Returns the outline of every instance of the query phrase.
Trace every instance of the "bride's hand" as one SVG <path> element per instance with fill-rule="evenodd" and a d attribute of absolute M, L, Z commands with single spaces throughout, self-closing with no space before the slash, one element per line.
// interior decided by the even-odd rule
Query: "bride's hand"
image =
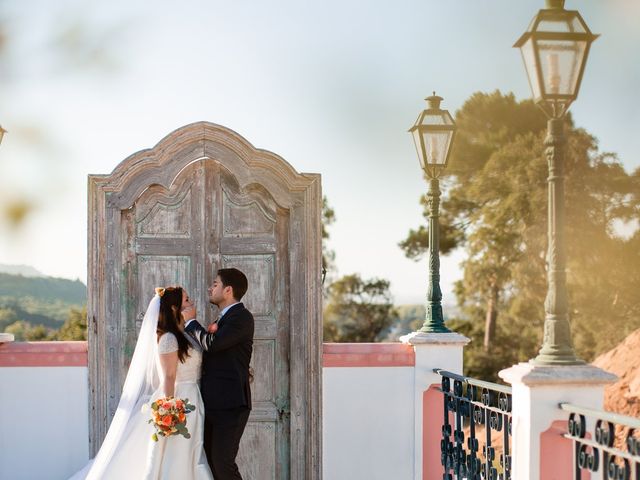
<path fill-rule="evenodd" d="M 208 333 L 214 334 L 217 332 L 218 328 L 218 324 L 217 323 L 213 323 L 209 325 L 207 329 Z"/>

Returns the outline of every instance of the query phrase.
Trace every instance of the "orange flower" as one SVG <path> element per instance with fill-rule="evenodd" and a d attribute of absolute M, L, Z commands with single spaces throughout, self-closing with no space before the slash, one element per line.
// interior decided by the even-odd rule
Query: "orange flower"
<path fill-rule="evenodd" d="M 186 417 L 184 413 L 182 412 L 181 411 L 178 418 L 180 422 L 184 422 Z"/>
<path fill-rule="evenodd" d="M 169 410 L 172 406 L 173 405 L 169 402 L 164 402 L 162 406 L 164 409 Z"/>
<path fill-rule="evenodd" d="M 183 409 L 184 405 L 183 401 L 179 399 L 176 402 L 176 407 L 179 409 Z"/>
<path fill-rule="evenodd" d="M 166 426 L 170 426 L 172 423 L 172 417 L 169 415 L 165 415 L 162 419 L 162 424 Z"/>

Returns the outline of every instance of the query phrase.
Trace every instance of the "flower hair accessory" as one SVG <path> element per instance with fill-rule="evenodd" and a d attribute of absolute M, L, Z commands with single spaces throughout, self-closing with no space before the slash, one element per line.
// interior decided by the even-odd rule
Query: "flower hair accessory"
<path fill-rule="evenodd" d="M 165 292 L 165 288 L 161 287 L 156 287 L 155 289 L 155 293 L 160 297 L 162 297 L 163 296 Z"/>

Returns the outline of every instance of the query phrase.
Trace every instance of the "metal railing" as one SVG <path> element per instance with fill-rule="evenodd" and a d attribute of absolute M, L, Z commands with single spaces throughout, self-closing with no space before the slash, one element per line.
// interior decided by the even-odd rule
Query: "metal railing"
<path fill-rule="evenodd" d="M 511 479 L 511 438 L 512 422 L 511 418 L 512 402 L 511 387 L 478 380 L 439 369 L 434 369 L 442 378 L 440 390 L 444 397 L 444 411 L 441 446 L 441 462 L 444 468 L 444 479 L 461 479 L 478 480 L 482 479 L 499 480 Z"/>
<path fill-rule="evenodd" d="M 559 408 L 570 413 L 567 428 L 568 432 L 563 436 L 574 442 L 574 479 L 581 480 L 581 472 L 602 472 L 600 478 L 610 480 L 640 480 L 640 420 L 635 418 L 581 407 L 566 403 L 561 403 Z M 588 427 L 587 418 L 595 424 L 592 435 Z"/>

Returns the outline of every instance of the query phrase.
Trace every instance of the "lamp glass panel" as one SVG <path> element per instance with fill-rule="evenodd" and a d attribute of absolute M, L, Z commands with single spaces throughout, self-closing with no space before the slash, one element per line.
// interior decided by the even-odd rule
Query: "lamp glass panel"
<path fill-rule="evenodd" d="M 425 154 L 422 147 L 422 136 L 420 128 L 416 128 L 411 131 L 415 146 L 420 163 L 421 166 L 424 170 L 425 162 L 425 157 L 424 159 Z"/>
<path fill-rule="evenodd" d="M 449 118 L 445 111 L 437 111 L 431 112 L 427 110 L 425 112 L 420 125 L 428 126 L 429 125 L 451 125 L 452 123 Z"/>
<path fill-rule="evenodd" d="M 537 40 L 538 52 L 540 65 L 542 70 L 542 76 L 544 92 L 545 95 L 553 95 L 574 96 L 579 86 L 578 81 L 587 46 L 587 41 L 547 40 Z"/>
<path fill-rule="evenodd" d="M 541 32 L 568 33 L 588 33 L 585 27 L 576 15 L 567 18 L 565 11 L 563 15 L 541 20 L 536 29 L 536 31 Z"/>
<path fill-rule="evenodd" d="M 533 40 L 531 36 L 520 48 L 530 85 L 534 98 L 538 100 L 541 96 L 541 91 L 540 84 L 537 73 L 537 58 L 533 46 Z"/>
<path fill-rule="evenodd" d="M 447 159 L 447 155 L 453 133 L 452 131 L 423 131 L 423 144 L 425 149 L 426 159 L 426 165 L 435 166 L 444 166 Z M 424 168 L 425 163 L 422 163 Z"/>

